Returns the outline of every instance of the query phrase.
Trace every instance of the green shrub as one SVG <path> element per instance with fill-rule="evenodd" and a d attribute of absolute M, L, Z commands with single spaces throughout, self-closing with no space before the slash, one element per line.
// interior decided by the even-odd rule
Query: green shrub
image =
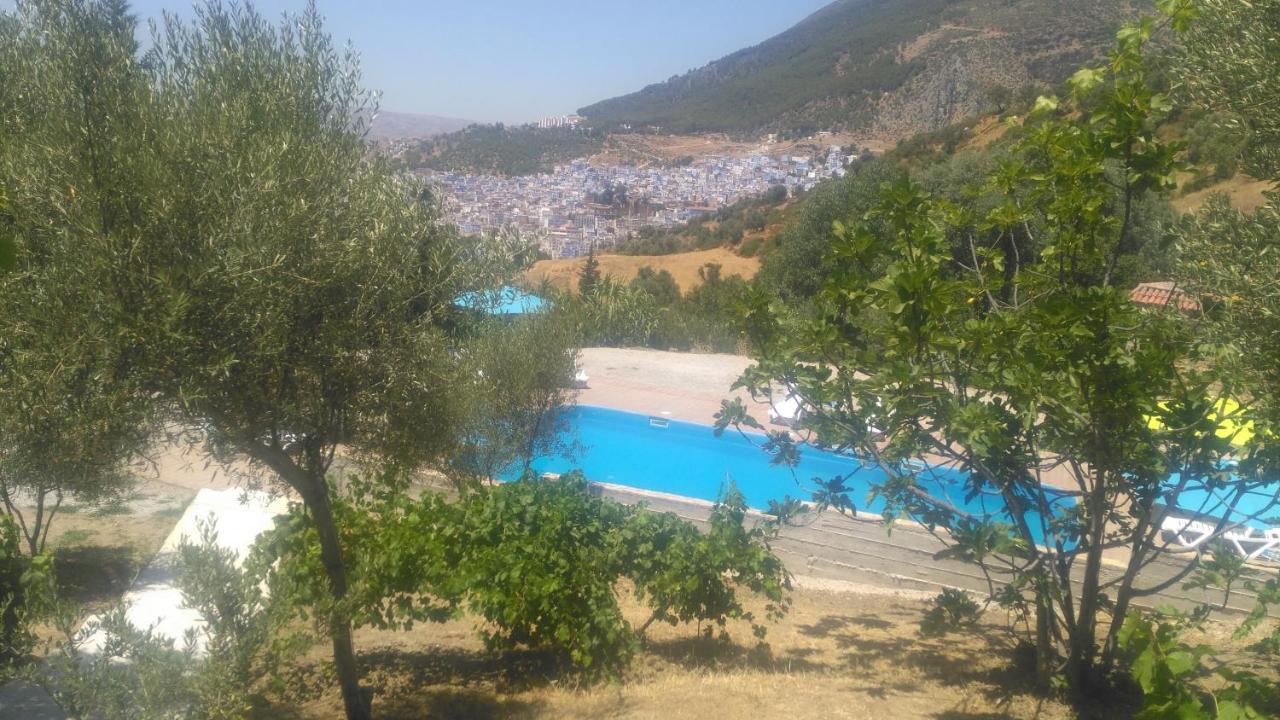
<path fill-rule="evenodd" d="M 266 568 L 250 559 L 242 570 L 234 553 L 215 545 L 216 531 L 211 523 L 200 526 L 200 543 L 185 543 L 179 548 L 176 569 L 185 606 L 198 611 L 207 629 L 204 656 L 199 655 L 195 629 L 189 630 L 180 643 L 132 625 L 126 615 L 127 607 L 122 604 L 77 630 L 79 611 L 62 605 L 56 622 L 64 637 L 48 661 L 50 672 L 33 675 L 71 716 L 118 720 L 185 718 L 207 720 L 224 720 L 249 717 L 253 709 L 255 679 L 271 676 L 283 658 L 303 646 L 294 636 L 276 632 L 260 583 Z M 85 640 L 98 636 L 100 651 L 84 652 Z"/>
<path fill-rule="evenodd" d="M 229 717 L 215 712 L 204 715 L 194 680 L 198 665 L 194 632 L 188 634 L 180 648 L 173 641 L 156 635 L 149 629 L 136 629 L 126 618 L 126 606 L 118 606 L 97 620 L 90 621 L 79 632 L 75 631 L 75 615 L 68 612 L 60 624 L 66 638 L 49 661 L 51 671 L 44 679 L 44 687 L 69 716 L 118 720 L 213 717 Z M 101 653 L 82 653 L 83 641 L 96 633 L 103 638 Z"/>
<path fill-rule="evenodd" d="M 36 640 L 32 625 L 50 614 L 54 602 L 53 566 L 51 556 L 43 554 L 32 558 L 24 555 L 21 549 L 21 532 L 10 516 L 0 514 L 0 674 L 9 671 L 27 658 L 35 646 Z"/>
<path fill-rule="evenodd" d="M 177 584 L 182 593 L 185 606 L 198 611 L 207 628 L 206 657 L 191 675 L 193 690 L 206 717 L 242 717 L 251 710 L 247 690 L 254 680 L 278 666 L 273 662 L 288 649 L 287 645 L 273 643 L 271 616 L 260 580 L 264 570 L 250 559 L 247 570 L 237 566 L 237 554 L 216 544 L 217 532 L 214 522 L 202 523 L 198 521 L 200 543 L 183 542 L 179 549 Z"/>
<path fill-rule="evenodd" d="M 552 479 L 528 479 L 479 489 L 452 503 L 431 492 L 413 500 L 404 492 L 373 493 L 374 483 L 351 481 L 347 498 L 334 510 L 341 516 L 346 553 L 352 568 L 351 610 L 356 624 L 401 629 L 420 621 L 441 620 L 465 610 L 485 620 L 480 631 L 489 651 L 502 652 L 520 648 L 544 652 L 587 678 L 614 677 L 625 666 L 651 622 L 694 622 L 724 629 L 729 619 L 747 619 L 761 638 L 765 630 L 741 604 L 742 589 L 765 597 L 771 618 L 785 611 L 789 576 L 767 545 L 772 525 L 744 526 L 746 508 L 741 495 L 731 488 L 713 511 L 706 534 L 672 514 L 655 514 L 594 496 L 579 472 Z M 282 518 L 266 544 L 281 561 L 270 582 L 274 596 L 286 599 L 301 618 L 323 612 L 322 571 L 313 531 L 299 509 Z M 626 579 L 652 614 L 639 630 L 624 620 L 618 603 L 619 581 Z"/>
<path fill-rule="evenodd" d="M 1127 656 L 1130 676 L 1142 693 L 1142 709 L 1134 716 L 1142 720 L 1156 720 L 1160 718 L 1177 718 L 1181 720 L 1261 720 L 1279 707 L 1280 695 L 1273 680 L 1225 665 L 1210 668 L 1202 661 L 1212 650 L 1204 645 L 1189 645 L 1181 638 L 1185 630 L 1198 624 L 1206 614 L 1203 610 L 1189 616 L 1169 611 L 1150 615 L 1135 613 L 1128 616 L 1118 636 L 1118 647 Z"/>
<path fill-rule="evenodd" d="M 971 626 L 981 618 L 983 608 L 967 592 L 953 588 L 944 588 L 942 592 L 933 599 L 932 606 L 926 613 L 921 624 L 921 634 L 934 636 L 943 635 L 952 630 L 959 629 Z"/>

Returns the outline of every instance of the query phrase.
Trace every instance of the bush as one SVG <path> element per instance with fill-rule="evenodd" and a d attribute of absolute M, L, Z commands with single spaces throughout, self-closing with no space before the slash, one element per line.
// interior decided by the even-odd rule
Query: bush
<path fill-rule="evenodd" d="M 180 546 L 177 567 L 184 605 L 199 612 L 207 628 L 206 657 L 192 677 L 193 691 L 206 718 L 241 717 L 251 710 L 246 692 L 254 680 L 277 666 L 276 661 L 293 649 L 285 643 L 273 643 L 273 626 L 261 580 L 264 570 L 250 559 L 247 570 L 239 568 L 237 554 L 216 544 L 216 526 L 211 522 L 197 524 L 202 539 L 199 544 L 185 542 Z"/>
<path fill-rule="evenodd" d="M 194 633 L 189 633 L 180 649 L 172 641 L 155 635 L 151 630 L 134 628 L 127 618 L 125 606 L 118 606 L 97 620 L 88 622 L 77 634 L 73 624 L 62 624 L 67 637 L 49 661 L 51 671 L 44 687 L 70 717 L 90 717 L 108 720 L 214 717 L 227 717 L 210 708 L 208 714 L 202 714 L 202 704 L 194 680 L 198 665 Z M 104 637 L 101 653 L 89 654 L 81 652 L 83 642 L 98 632 Z"/>
<path fill-rule="evenodd" d="M 649 295 L 659 307 L 669 307 L 678 303 L 682 296 L 679 288 L 670 272 L 665 269 L 655 271 L 652 267 L 645 266 L 638 269 L 637 275 L 631 282 L 629 286 L 630 290 L 643 292 Z"/>
<path fill-rule="evenodd" d="M 953 588 L 944 588 L 942 592 L 933 599 L 932 606 L 926 613 L 921 625 L 921 634 L 935 636 L 944 635 L 951 630 L 960 629 L 971 626 L 981 618 L 983 609 L 967 592 Z"/>
<path fill-rule="evenodd" d="M 248 561 L 248 569 L 239 569 L 235 553 L 215 545 L 216 529 L 212 523 L 200 526 L 201 543 L 185 543 L 179 548 L 176 568 L 185 606 L 198 611 L 207 630 L 203 657 L 193 629 L 179 642 L 133 626 L 126 616 L 127 606 L 120 605 L 76 631 L 79 612 L 64 606 L 57 622 L 65 638 L 48 660 L 51 672 L 39 675 L 37 679 L 71 716 L 127 720 L 142 718 L 185 718 L 215 720 L 247 717 L 253 709 L 251 689 L 256 679 L 270 674 L 285 655 L 301 647 L 290 635 L 273 641 L 274 628 L 260 582 L 266 568 Z M 84 643 L 96 634 L 101 640 L 99 653 L 84 653 Z"/>
<path fill-rule="evenodd" d="M 348 497 L 335 510 L 343 518 L 344 542 L 352 568 L 351 600 L 356 624 L 400 628 L 422 621 L 444 619 L 464 609 L 486 620 L 481 632 L 488 650 L 502 652 L 520 648 L 543 652 L 587 678 L 614 677 L 625 666 L 651 622 L 696 622 L 723 628 L 734 617 L 751 621 L 758 637 L 765 630 L 742 606 L 738 593 L 744 589 L 767 598 L 770 617 L 785 611 L 789 576 L 766 544 L 773 526 L 744 527 L 745 507 L 741 494 L 731 489 L 713 511 L 707 534 L 671 514 L 658 515 L 590 495 L 588 482 L 577 472 L 553 479 L 532 478 L 479 489 L 452 503 L 431 492 L 413 501 L 405 492 L 373 494 L 373 483 L 353 481 Z M 293 611 L 305 617 L 325 595 L 317 585 L 323 578 L 313 532 L 299 508 L 281 520 L 269 543 L 281 561 L 271 583 L 274 593 L 286 587 Z M 651 610 L 651 618 L 638 630 L 625 621 L 618 603 L 619 581 L 626 579 Z"/>
<path fill-rule="evenodd" d="M 24 555 L 21 549 L 21 533 L 15 522 L 7 515 L 0 514 L 0 674 L 11 670 L 29 656 L 37 641 L 32 628 L 33 624 L 49 616 L 54 604 L 54 591 L 52 558 L 44 554 L 32 558 Z"/>
<path fill-rule="evenodd" d="M 1207 613 L 1202 610 L 1190 615 L 1167 612 L 1150 615 L 1135 613 L 1128 616 L 1118 636 L 1118 647 L 1127 656 L 1130 677 L 1142 692 L 1142 709 L 1136 714 L 1138 718 L 1178 718 L 1182 720 L 1260 720 L 1265 717 L 1275 717 L 1274 712 L 1280 708 L 1280 694 L 1274 681 L 1251 672 L 1220 665 L 1211 669 L 1202 660 L 1212 649 L 1203 645 L 1189 645 L 1181 638 L 1186 630 L 1199 624 Z"/>

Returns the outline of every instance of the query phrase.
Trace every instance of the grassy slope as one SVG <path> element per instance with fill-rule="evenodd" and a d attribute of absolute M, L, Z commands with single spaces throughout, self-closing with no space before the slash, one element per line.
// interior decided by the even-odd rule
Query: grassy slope
<path fill-rule="evenodd" d="M 883 94 L 899 90 L 927 69 L 938 70 L 930 56 L 953 59 L 974 51 L 984 55 L 997 50 L 996 65 L 1014 65 L 1018 68 L 996 68 L 998 77 L 969 77 L 976 83 L 1017 78 L 1054 83 L 1103 45 L 1120 15 L 1123 3 L 1114 0 L 838 0 L 781 34 L 677 77 L 634 93 L 592 104 L 579 111 L 592 121 L 605 124 L 659 125 L 672 132 L 720 131 L 749 132 L 765 129 L 802 130 L 869 125 Z M 986 75 L 993 69 L 979 62 L 961 74 Z"/>
<path fill-rule="evenodd" d="M 1275 189 L 1271 181 L 1257 180 L 1242 174 L 1237 175 L 1198 191 L 1192 192 L 1172 199 L 1171 203 L 1176 210 L 1182 213 L 1192 213 L 1198 210 L 1211 195 L 1221 193 L 1226 194 L 1232 206 L 1244 212 L 1251 212 L 1266 203 L 1265 193 Z"/>

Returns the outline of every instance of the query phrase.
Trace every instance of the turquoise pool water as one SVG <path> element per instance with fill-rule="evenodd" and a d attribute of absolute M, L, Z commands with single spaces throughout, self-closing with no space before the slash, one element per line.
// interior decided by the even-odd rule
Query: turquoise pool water
<path fill-rule="evenodd" d="M 1280 493 L 1280 483 L 1266 482 L 1248 487 L 1236 497 L 1236 492 L 1223 489 L 1210 490 L 1204 487 L 1204 482 L 1198 481 L 1192 483 L 1178 495 L 1177 502 L 1179 509 L 1190 515 L 1212 518 L 1222 518 L 1227 515 L 1229 520 L 1242 523 L 1255 529 L 1261 530 L 1278 526 L 1275 518 L 1280 517 L 1280 507 L 1277 507 L 1276 499 Z M 1175 489 L 1179 481 L 1179 474 L 1172 474 L 1166 484 L 1167 489 Z M 1232 470 L 1232 466 L 1228 465 L 1223 469 Z"/>
<path fill-rule="evenodd" d="M 566 440 L 578 444 L 573 453 L 535 458 L 532 466 L 540 473 L 565 473 L 579 468 L 589 480 L 715 501 L 731 480 L 744 495 L 749 506 L 766 510 L 771 499 L 780 501 L 787 495 L 807 501 L 814 486 L 810 479 L 849 476 L 846 483 L 858 512 L 881 513 L 885 504 L 880 500 L 867 504 L 868 489 L 886 477 L 877 468 L 864 466 L 853 457 L 803 447 L 798 468 L 771 465 L 769 455 L 732 430 L 717 438 L 710 426 L 676 421 L 655 422 L 648 416 L 593 406 L 579 406 L 568 410 Z M 1003 499 L 989 494 L 966 499 L 962 474 L 953 470 L 933 469 L 921 484 L 931 493 L 972 514 L 1005 519 Z M 1054 500 L 1062 509 L 1075 503 L 1065 495 Z M 756 443 L 765 438 L 755 435 Z"/>

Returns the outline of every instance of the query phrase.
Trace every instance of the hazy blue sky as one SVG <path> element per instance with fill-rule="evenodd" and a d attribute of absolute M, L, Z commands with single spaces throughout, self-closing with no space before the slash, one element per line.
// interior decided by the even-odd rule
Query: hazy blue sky
<path fill-rule="evenodd" d="M 766 39 L 827 4 L 830 0 L 487 0 L 317 0 L 330 32 L 341 41 L 350 40 L 361 54 L 366 85 L 383 91 L 383 109 L 434 114 L 484 121 L 523 121 L 571 112 L 586 104 L 641 88 Z M 139 18 L 158 16 L 163 9 L 188 12 L 192 0 L 133 0 Z M 303 7 L 305 0 L 259 0 L 254 4 L 268 16 Z"/>

